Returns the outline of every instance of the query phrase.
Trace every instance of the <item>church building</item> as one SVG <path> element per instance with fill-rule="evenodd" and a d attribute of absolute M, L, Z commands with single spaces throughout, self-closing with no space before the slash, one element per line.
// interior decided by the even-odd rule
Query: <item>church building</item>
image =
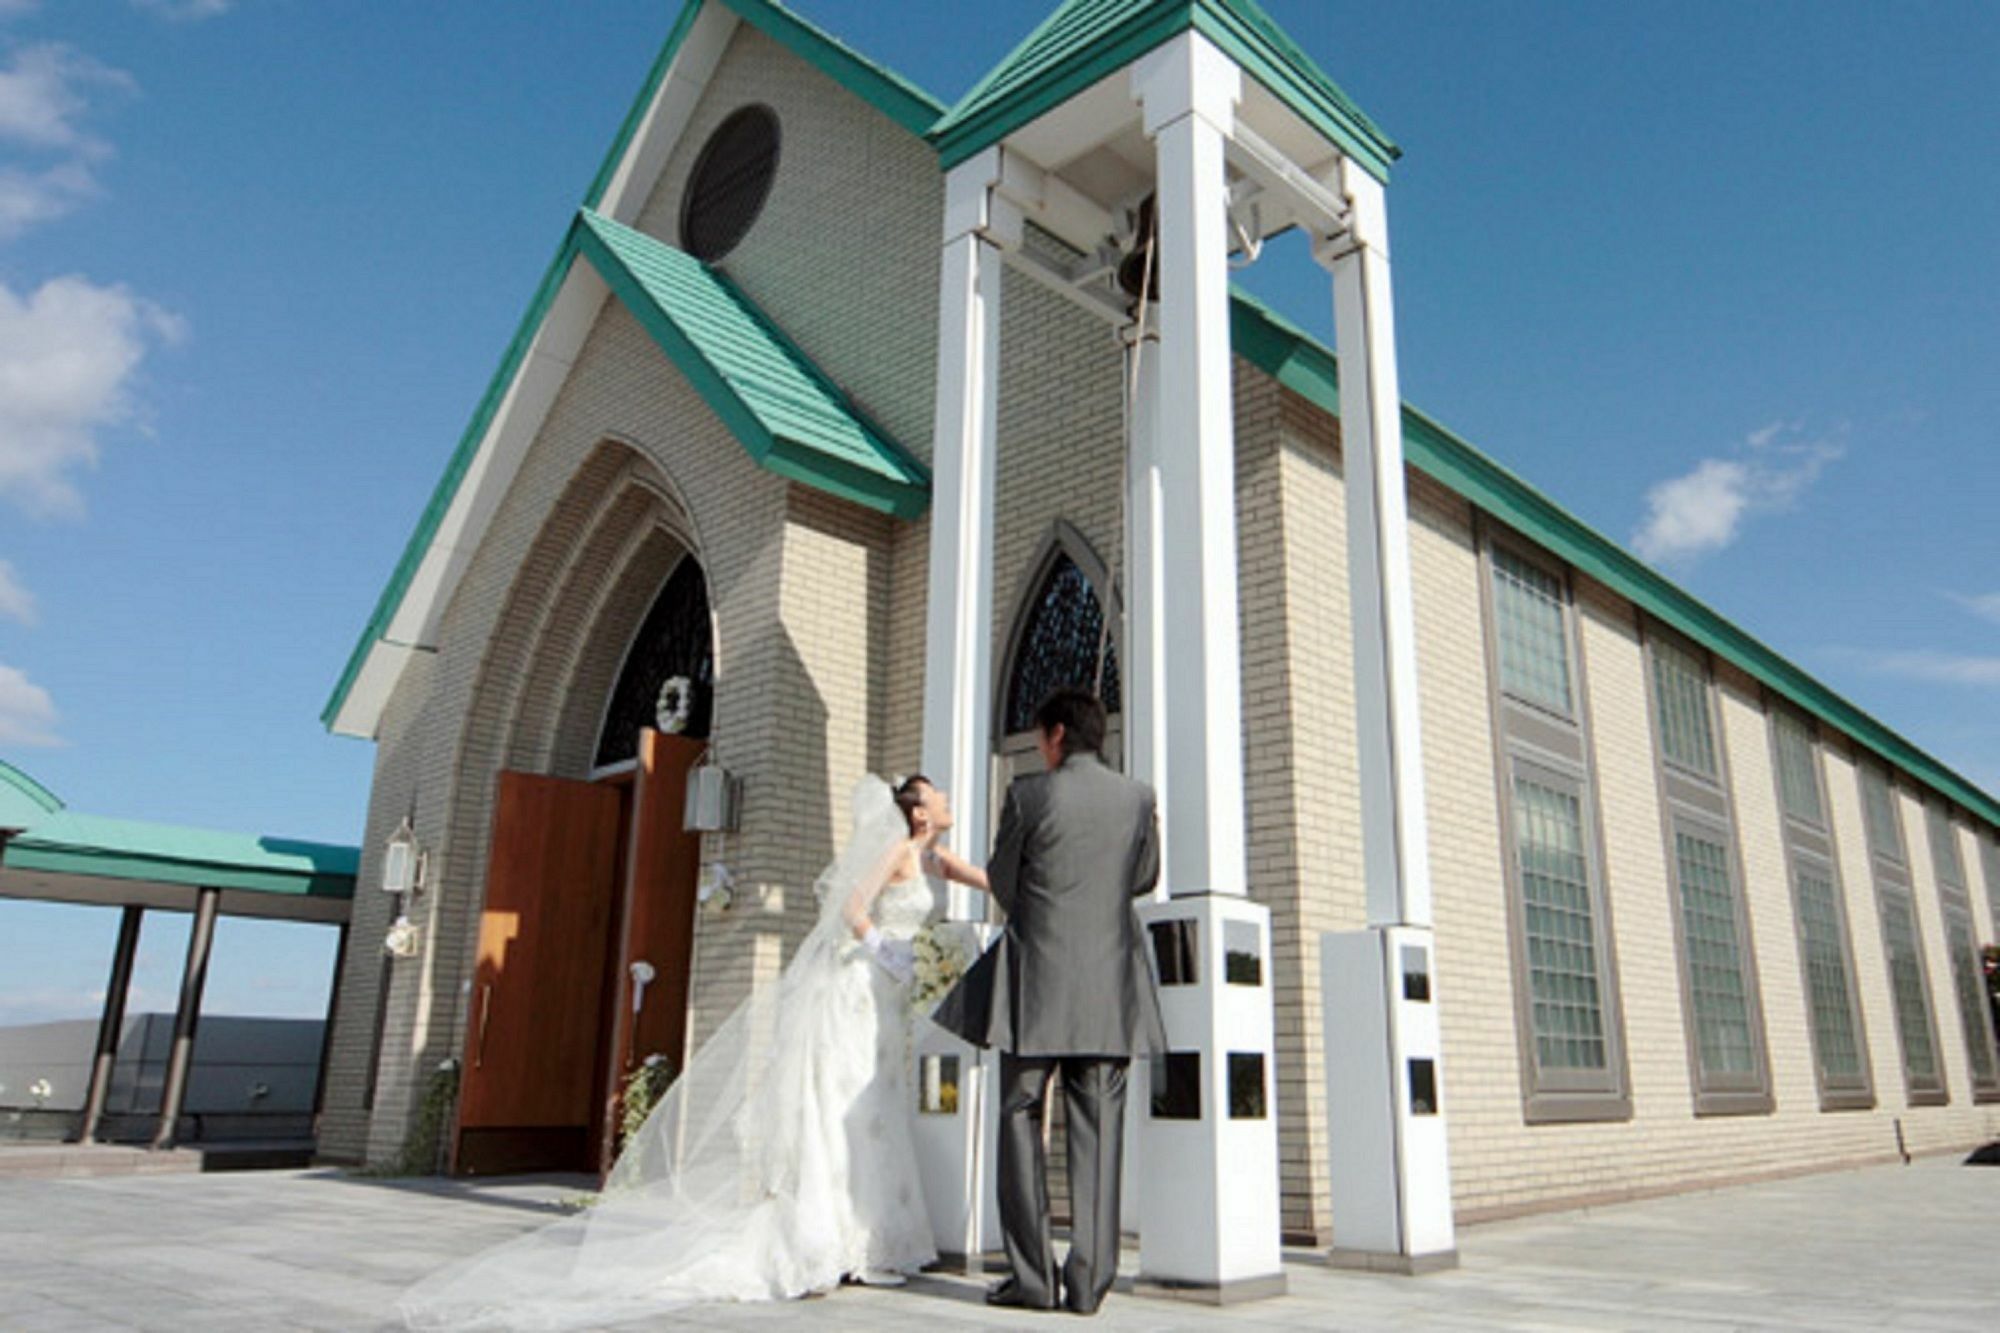
<path fill-rule="evenodd" d="M 1268 1227 L 1268 1257 L 1146 1260 L 1168 1277 L 1255 1293 L 1284 1244 L 1381 1254 L 1410 1271 L 1450 1249 L 1451 1224 L 1962 1148 L 2000 1136 L 2000 1061 L 1979 951 L 2000 937 L 2000 802 L 1603 537 L 1396 393 L 1385 218 L 1397 147 L 1252 0 L 1069 0 L 954 107 L 771 0 L 689 0 L 546 271 L 470 420 L 324 711 L 330 730 L 375 743 L 375 768 L 331 1041 L 319 1146 L 336 1163 L 425 1162 L 466 1175 L 607 1166 L 620 1084 L 651 1055 L 677 1062 L 785 960 L 814 919 L 813 880 L 846 838 L 848 794 L 864 774 L 930 773 L 961 807 L 957 850 L 979 859 L 1008 777 L 1037 768 L 1029 717 L 1051 687 L 1090 684 L 1113 713 L 1112 761 L 1161 787 L 1168 876 L 1147 914 L 1176 1052 L 1136 1081 L 1132 1175 L 1188 1174 L 1127 1218 L 1148 1246 L 1171 1206 Z M 1311 236 L 1339 333 L 1330 348 L 1228 282 L 1272 233 Z M 976 1054 L 920 1045 L 919 1120 L 971 1116 Z M 1401 1219 L 1402 1241 L 1365 1239 L 1380 1213 Z M 980 920 L 984 903 L 939 892 L 953 917 Z"/>

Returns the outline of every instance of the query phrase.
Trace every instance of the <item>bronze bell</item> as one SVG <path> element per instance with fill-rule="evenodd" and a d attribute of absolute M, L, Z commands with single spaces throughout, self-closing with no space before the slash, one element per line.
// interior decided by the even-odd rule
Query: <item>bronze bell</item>
<path fill-rule="evenodd" d="M 1148 194 L 1137 207 L 1135 232 L 1131 248 L 1120 261 L 1117 272 L 1118 286 L 1135 302 L 1144 297 L 1151 302 L 1159 301 L 1159 262 L 1154 195 Z"/>

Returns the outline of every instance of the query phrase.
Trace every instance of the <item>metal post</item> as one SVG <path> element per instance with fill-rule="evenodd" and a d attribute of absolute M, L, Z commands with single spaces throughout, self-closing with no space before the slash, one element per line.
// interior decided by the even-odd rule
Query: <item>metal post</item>
<path fill-rule="evenodd" d="M 92 1072 L 78 1140 L 85 1144 L 95 1143 L 114 1070 L 144 912 L 140 905 L 126 905 L 123 911 L 106 991 Z"/>
<path fill-rule="evenodd" d="M 337 925 L 338 935 L 335 961 L 322 1033 L 322 1047 L 318 1064 L 313 1107 L 313 1125 L 315 1137 L 318 1131 L 318 1119 L 323 1110 L 335 1015 L 338 1009 L 345 968 L 351 922 L 343 921 Z"/>
<path fill-rule="evenodd" d="M 199 893 L 182 980 L 174 1034 L 163 1091 L 159 1125 L 151 1146 L 158 1151 L 175 1147 L 176 1124 L 183 1106 L 221 892 L 213 888 L 202 888 Z"/>

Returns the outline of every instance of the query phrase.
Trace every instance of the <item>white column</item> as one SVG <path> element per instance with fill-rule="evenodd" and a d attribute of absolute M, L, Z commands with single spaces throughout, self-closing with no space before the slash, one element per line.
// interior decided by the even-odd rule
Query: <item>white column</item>
<path fill-rule="evenodd" d="M 1175 830 L 1164 872 L 1172 894 L 1246 894 L 1232 377 L 1224 140 L 1241 87 L 1237 67 L 1204 39 L 1189 33 L 1150 56 L 1134 70 L 1145 110 L 1145 131 L 1155 140 L 1161 285 L 1157 461 L 1164 533 L 1162 642 L 1166 748 L 1173 758 L 1163 794 L 1163 819 Z"/>
<path fill-rule="evenodd" d="M 1404 458 L 1383 186 L 1350 161 L 1342 160 L 1341 187 L 1352 208 L 1352 232 L 1319 252 L 1333 273 L 1363 826 L 1367 913 L 1371 925 L 1431 925 L 1431 909 Z"/>
<path fill-rule="evenodd" d="M 1163 604 L 1165 595 L 1163 503 L 1158 462 L 1159 347 L 1156 311 L 1146 315 L 1146 337 L 1127 352 L 1128 393 L 1131 397 L 1126 483 L 1125 632 L 1122 670 L 1127 775 L 1164 791 L 1166 771 L 1166 731 L 1165 692 L 1161 679 L 1165 661 Z"/>
<path fill-rule="evenodd" d="M 1339 183 L 1350 207 L 1350 231 L 1321 245 L 1318 257 L 1333 271 L 1368 929 L 1321 936 L 1333 1263 L 1414 1274 L 1456 1263 L 1441 1060 L 1405 474 L 1384 194 L 1381 183 L 1344 158 Z"/>
<path fill-rule="evenodd" d="M 993 241 L 991 188 L 999 176 L 998 150 L 973 158 L 948 174 L 941 274 L 939 342 L 929 563 L 926 675 L 922 764 L 926 773 L 950 792 L 959 821 L 952 845 L 972 862 L 983 864 L 990 850 L 994 489 L 1002 259 Z M 918 1022 L 914 1043 L 920 1086 L 939 1082 L 947 1065 L 958 1070 L 958 1097 L 951 1113 L 917 1114 L 914 1137 L 926 1204 L 939 1254 L 974 1266 L 999 1244 L 997 1207 L 989 1174 L 996 1157 L 995 1059 L 928 1022 Z M 946 915 L 957 923 L 983 920 L 985 897 L 952 885 Z M 974 926 L 983 947 L 993 928 Z"/>
<path fill-rule="evenodd" d="M 1161 975 L 1161 1002 L 1171 1053 L 1134 1084 L 1148 1102 L 1139 1115 L 1140 1291 L 1234 1301 L 1283 1292 L 1268 911 L 1248 898 L 1244 799 L 1225 144 L 1241 89 L 1241 72 L 1205 38 L 1188 32 L 1147 56 L 1133 68 L 1133 83 L 1157 157 L 1156 205 L 1160 243 L 1160 341 L 1151 433 L 1158 508 L 1139 511 L 1153 541 L 1134 581 L 1135 602 L 1148 602 L 1148 631 L 1135 638 L 1133 674 L 1160 690 L 1146 705 L 1162 745 L 1149 758 L 1161 788 L 1167 897 L 1141 909 L 1150 937 L 1171 936 L 1174 975 Z"/>
<path fill-rule="evenodd" d="M 985 154 L 958 167 L 948 176 L 946 222 L 941 273 L 939 359 L 937 379 L 929 565 L 926 677 L 922 760 L 924 771 L 950 793 L 958 821 L 953 845 L 976 864 L 988 853 L 991 758 L 994 487 L 1002 259 L 998 250 L 982 235 L 988 216 L 987 190 L 997 174 L 997 154 Z M 962 886 L 953 885 L 946 914 L 959 922 L 983 918 L 983 903 Z"/>

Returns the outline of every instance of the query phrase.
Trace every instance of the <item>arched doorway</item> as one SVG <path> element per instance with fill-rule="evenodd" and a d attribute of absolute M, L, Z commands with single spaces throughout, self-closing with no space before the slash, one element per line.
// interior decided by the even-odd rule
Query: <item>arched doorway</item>
<path fill-rule="evenodd" d="M 714 644 L 705 577 L 696 557 L 681 554 L 628 639 L 605 703 L 588 780 L 506 769 L 499 773 L 463 1070 L 453 1168 L 464 1175 L 533 1170 L 603 1170 L 612 1158 L 620 1090 L 627 1076 L 652 1054 L 680 1065 L 684 1052 L 701 841 L 684 827 L 683 808 L 689 771 L 703 757 L 713 707 Z"/>
<path fill-rule="evenodd" d="M 1122 635 L 1122 609 L 1109 570 L 1077 528 L 1058 520 L 1049 533 L 1019 597 L 1007 645 L 997 701 L 995 800 L 1003 798 L 1006 786 L 1015 776 L 1040 771 L 1033 722 L 1034 710 L 1051 691 L 1068 685 L 1096 690 L 1110 715 L 1105 758 L 1115 766 L 1122 766 L 1122 685 L 1119 648 Z"/>

